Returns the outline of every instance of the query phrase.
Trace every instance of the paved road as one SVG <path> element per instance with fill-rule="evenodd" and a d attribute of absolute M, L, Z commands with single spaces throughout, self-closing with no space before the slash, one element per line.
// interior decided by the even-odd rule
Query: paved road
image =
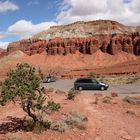
<path fill-rule="evenodd" d="M 101 91 L 105 93 L 107 92 L 111 92 L 124 93 L 139 93 L 140 95 L 140 84 L 126 84 L 124 85 L 110 85 L 108 90 L 106 91 Z M 49 88 L 50 87 L 56 88 L 54 89 L 59 89 L 65 91 L 66 91 L 70 90 L 73 86 L 73 84 L 75 80 L 58 80 L 58 81 L 51 83 L 43 83 L 43 87 L 44 86 Z M 94 92 L 92 91 L 88 91 L 89 92 Z M 100 91 L 95 91 L 98 92 L 102 92 Z M 88 92 L 86 91 L 84 91 L 84 92 Z"/>

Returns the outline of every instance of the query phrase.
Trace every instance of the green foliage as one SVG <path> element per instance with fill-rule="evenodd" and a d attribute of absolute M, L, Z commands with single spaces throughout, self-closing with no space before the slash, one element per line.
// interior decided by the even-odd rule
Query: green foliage
<path fill-rule="evenodd" d="M 76 95 L 78 92 L 78 91 L 72 88 L 72 90 L 71 88 L 68 92 L 67 99 L 72 100 L 74 100 L 76 96 Z"/>
<path fill-rule="evenodd" d="M 92 72 L 91 71 L 88 75 L 89 77 L 93 77 L 96 78 L 97 77 L 96 73 Z"/>
<path fill-rule="evenodd" d="M 59 110 L 61 107 L 60 103 L 56 103 L 53 101 L 48 101 L 48 103 L 47 108 L 52 111 L 59 111 Z"/>
<path fill-rule="evenodd" d="M 29 116 L 33 118 L 34 122 L 35 122 L 38 120 L 35 114 L 36 109 L 37 110 L 40 110 L 43 106 L 44 100 L 45 102 L 45 97 L 43 94 L 44 89 L 40 89 L 40 80 L 35 74 L 35 68 L 26 63 L 22 64 L 17 64 L 16 69 L 14 70 L 10 70 L 7 76 L 9 77 L 4 81 L 4 82 L 2 86 L 2 91 L 0 97 L 0 101 L 1 105 L 5 105 L 6 102 L 11 101 L 16 101 L 14 100 L 18 97 L 20 99 L 22 108 Z"/>

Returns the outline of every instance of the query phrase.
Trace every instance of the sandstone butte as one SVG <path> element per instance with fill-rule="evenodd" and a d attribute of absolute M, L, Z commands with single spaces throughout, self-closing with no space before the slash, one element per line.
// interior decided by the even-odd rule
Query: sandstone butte
<path fill-rule="evenodd" d="M 86 54 L 92 54 L 99 50 L 106 53 L 113 55 L 121 52 L 125 52 L 139 56 L 140 54 L 140 28 L 138 27 L 132 27 L 123 25 L 115 21 L 107 20 L 96 20 L 98 21 L 80 22 L 76 22 L 72 24 L 66 25 L 53 26 L 50 29 L 37 34 L 31 38 L 22 40 L 15 42 L 9 43 L 7 50 L 1 51 L 0 52 L 0 58 L 11 53 L 19 50 L 30 56 L 32 55 L 41 53 L 45 51 L 47 55 L 60 55 L 75 54 L 77 50 L 81 53 Z"/>

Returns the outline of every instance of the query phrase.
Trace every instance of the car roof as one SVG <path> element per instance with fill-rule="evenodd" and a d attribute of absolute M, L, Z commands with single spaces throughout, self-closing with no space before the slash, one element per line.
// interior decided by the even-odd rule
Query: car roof
<path fill-rule="evenodd" d="M 96 78 L 92 77 L 85 77 L 81 78 L 76 79 L 78 80 L 89 79 L 95 79 L 96 81 Z"/>

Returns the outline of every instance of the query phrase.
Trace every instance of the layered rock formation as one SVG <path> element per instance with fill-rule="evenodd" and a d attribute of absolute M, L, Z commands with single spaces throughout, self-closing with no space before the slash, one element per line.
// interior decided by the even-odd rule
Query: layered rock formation
<path fill-rule="evenodd" d="M 129 53 L 134 54 L 138 56 L 140 55 L 140 34 L 134 35 L 135 34 L 127 35 L 115 34 L 117 35 L 110 35 L 112 36 L 106 35 L 97 35 L 92 37 L 82 38 L 57 38 L 48 40 L 32 39 L 24 40 L 17 42 L 10 43 L 8 47 L 7 52 L 8 54 L 14 51 L 19 50 L 20 50 L 29 55 L 38 54 L 36 53 L 41 53 L 45 50 L 48 55 L 66 55 L 70 53 L 74 54 L 77 51 L 79 51 L 84 54 L 92 54 L 96 52 L 96 51 L 100 49 L 103 52 L 111 54 L 116 54 L 122 51 Z"/>
<path fill-rule="evenodd" d="M 1 58 L 7 55 L 7 50 L 3 49 L 0 48 L 0 58 Z"/>
<path fill-rule="evenodd" d="M 9 43 L 7 50 L 7 52 L 8 54 L 13 52 L 19 50 L 27 54 L 27 55 L 31 55 L 43 52 L 44 50 L 45 52 L 45 46 L 46 40 L 42 41 L 44 40 L 36 39 L 26 39 L 28 40 L 23 40 L 15 42 Z"/>
<path fill-rule="evenodd" d="M 39 33 L 33 36 L 33 38 L 38 39 L 48 40 L 54 38 L 58 37 L 59 38 L 70 38 L 74 37 L 75 38 L 79 37 L 82 38 L 91 37 L 95 35 L 102 35 L 123 34 L 131 34 L 133 32 L 139 32 L 140 30 L 140 28 L 138 27 L 134 27 L 126 26 L 115 21 L 109 20 L 96 20 L 98 21 L 94 21 L 84 22 L 85 21 L 76 22 L 71 24 L 65 25 L 53 26 L 49 29 L 45 31 Z"/>
<path fill-rule="evenodd" d="M 77 22 L 72 24 L 52 27 L 48 30 L 40 33 L 27 40 L 22 40 L 15 42 L 10 43 L 7 49 L 6 55 L 7 54 L 8 54 L 15 51 L 20 50 L 27 54 L 27 55 L 31 55 L 39 53 L 46 51 L 47 55 L 66 55 L 70 53 L 74 54 L 77 50 L 84 54 L 91 54 L 95 53 L 99 49 L 103 52 L 108 53 L 113 55 L 118 53 L 122 51 L 129 53 L 134 54 L 138 56 L 140 55 L 140 40 L 139 27 L 131 27 L 123 25 L 114 21 L 104 20 L 98 20 L 100 21 L 81 22 Z"/>

